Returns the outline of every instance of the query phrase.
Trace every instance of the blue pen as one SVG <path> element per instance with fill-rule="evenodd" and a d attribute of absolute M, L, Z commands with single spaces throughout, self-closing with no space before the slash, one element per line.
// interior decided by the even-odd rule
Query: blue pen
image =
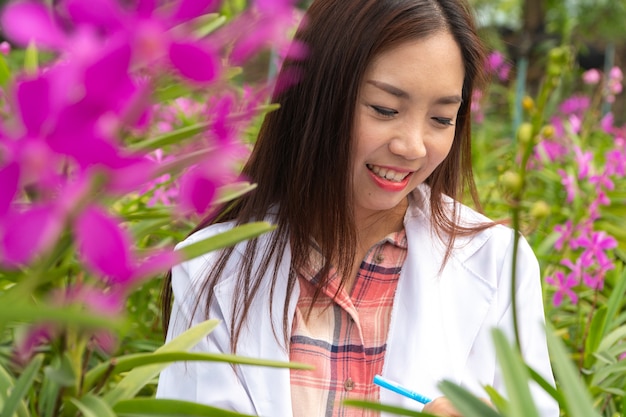
<path fill-rule="evenodd" d="M 379 375 L 375 375 L 373 380 L 374 384 L 378 385 L 382 387 L 404 396 L 410 398 L 423 404 L 426 404 L 432 401 L 432 400 L 415 392 L 404 387 L 395 382 L 389 380 Z"/>

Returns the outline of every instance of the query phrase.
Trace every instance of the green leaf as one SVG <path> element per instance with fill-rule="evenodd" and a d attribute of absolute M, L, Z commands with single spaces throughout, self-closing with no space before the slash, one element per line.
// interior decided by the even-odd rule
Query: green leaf
<path fill-rule="evenodd" d="M 206 416 L 219 417 L 243 416 L 252 417 L 246 415 L 202 404 L 186 401 L 167 399 L 152 399 L 139 398 L 135 399 L 119 401 L 114 407 L 114 410 L 119 417 L 134 417 L 173 416 L 202 417 Z"/>
<path fill-rule="evenodd" d="M 103 377 L 113 367 L 112 374 L 116 374 L 130 370 L 140 366 L 155 364 L 169 363 L 177 361 L 199 361 L 226 362 L 236 364 L 253 365 L 271 367 L 310 370 L 314 368 L 310 365 L 291 362 L 284 362 L 245 357 L 230 354 L 208 353 L 202 353 L 178 351 L 179 352 L 151 353 L 142 353 L 127 355 L 112 359 L 95 367 L 86 374 L 84 383 L 87 390 L 91 388 L 99 378 Z"/>
<path fill-rule="evenodd" d="M 606 335 L 614 323 L 613 321 L 623 302 L 626 291 L 626 268 L 620 273 L 615 286 L 612 290 L 606 305 L 607 309 L 607 319 L 605 322 L 604 328 L 602 330 L 602 338 Z M 619 273 L 618 271 L 614 271 L 615 274 Z"/>
<path fill-rule="evenodd" d="M 491 402 L 495 407 L 506 415 L 508 415 L 506 411 L 508 408 L 508 401 L 498 392 L 491 386 L 485 386 L 484 388 L 488 395 Z"/>
<path fill-rule="evenodd" d="M 497 357 L 501 367 L 504 381 L 509 402 L 508 410 L 511 417 L 540 417 L 530 392 L 529 384 L 529 376 L 525 365 L 519 352 L 510 345 L 503 332 L 498 329 L 493 329 L 493 336 Z"/>
<path fill-rule="evenodd" d="M 0 323 L 12 321 L 39 322 L 55 322 L 82 327 L 97 328 L 104 328 L 114 330 L 118 330 L 123 328 L 124 321 L 118 318 L 111 318 L 87 312 L 79 306 L 65 306 L 59 307 L 42 304 L 34 304 L 26 302 L 16 303 L 7 303 L 6 300 L 10 297 L 10 293 L 6 293 L 6 295 L 0 298 Z"/>
<path fill-rule="evenodd" d="M 4 57 L 0 55 L 0 86 L 6 88 L 11 78 L 11 73 L 6 61 Z"/>
<path fill-rule="evenodd" d="M 24 62 L 24 69 L 27 74 L 33 75 L 37 74 L 39 66 L 38 63 L 38 51 L 36 45 L 32 42 L 30 42 L 25 51 Z"/>
<path fill-rule="evenodd" d="M 43 362 L 43 354 L 38 354 L 33 358 L 17 380 L 12 390 L 10 395 L 5 403 L 0 417 L 12 417 L 18 408 L 22 400 L 26 395 L 31 387 L 40 368 Z"/>
<path fill-rule="evenodd" d="M 6 404 L 6 401 L 9 396 L 10 391 L 13 389 L 15 382 L 12 376 L 8 373 L 4 367 L 0 365 L 0 409 L 4 408 Z M 17 403 L 16 411 L 17 417 L 28 417 L 27 409 L 25 403 L 21 400 Z"/>
<path fill-rule="evenodd" d="M 52 381 L 63 387 L 67 387 L 75 385 L 76 381 L 76 376 L 70 360 L 67 354 L 61 356 L 60 361 L 54 366 L 48 366 L 44 368 L 44 373 L 47 378 Z"/>
<path fill-rule="evenodd" d="M 184 247 L 176 251 L 183 260 L 190 260 L 209 252 L 228 247 L 245 240 L 251 239 L 274 229 L 276 227 L 267 222 L 253 222 L 238 226 L 225 232 L 194 243 Z"/>
<path fill-rule="evenodd" d="M 114 406 L 117 402 L 134 397 L 137 393 L 166 367 L 169 363 L 161 363 L 135 368 L 130 371 L 115 387 L 105 394 L 103 398 L 109 405 Z M 218 324 L 218 320 L 207 320 L 187 330 L 172 340 L 155 351 L 155 353 L 165 353 L 170 352 L 185 351 L 194 346 L 213 330 Z"/>
<path fill-rule="evenodd" d="M 205 131 L 210 126 L 210 122 L 202 122 L 171 131 L 159 136 L 129 145 L 130 150 L 153 150 L 165 147 L 169 145 L 175 144 L 199 134 Z"/>
<path fill-rule="evenodd" d="M 79 400 L 80 399 L 72 398 L 70 400 L 80 411 L 84 417 L 117 417 L 115 413 L 111 407 L 104 401 L 100 398 L 91 394 L 87 394 Z"/>
<path fill-rule="evenodd" d="M 218 196 L 212 204 L 215 205 L 220 205 L 233 200 L 240 197 L 245 194 L 255 189 L 257 186 L 256 184 L 252 184 L 248 182 L 239 182 L 220 188 L 218 191 Z"/>
<path fill-rule="evenodd" d="M 592 400 L 588 391 L 580 378 L 577 370 L 574 364 L 570 361 L 570 356 L 565 347 L 562 340 L 555 335 L 549 328 L 546 334 L 552 360 L 553 369 L 560 386 L 560 390 L 563 394 L 564 401 L 560 405 L 562 409 L 566 409 L 569 417 L 600 417 L 600 414 L 594 409 Z"/>
<path fill-rule="evenodd" d="M 197 37 L 204 37 L 210 34 L 223 25 L 227 20 L 225 16 L 221 16 L 218 14 L 209 14 L 196 19 L 201 21 L 200 26 L 194 32 Z"/>
<path fill-rule="evenodd" d="M 437 417 L 430 414 L 406 409 L 394 406 L 377 403 L 363 400 L 354 400 L 350 399 L 345 401 L 344 399 L 343 404 L 347 406 L 360 408 L 362 409 L 380 411 L 385 413 L 405 416 L 426 417 Z"/>
<path fill-rule="evenodd" d="M 602 333 L 606 327 L 607 315 L 607 306 L 600 306 L 595 311 L 592 317 L 587 337 L 585 341 L 584 359 L 584 363 L 583 367 L 588 369 L 592 367 L 596 359 L 594 355 L 598 348 L 604 335 Z"/>
<path fill-rule="evenodd" d="M 499 413 L 490 406 L 467 390 L 449 381 L 444 381 L 439 384 L 439 387 L 444 394 L 464 417 L 502 417 Z"/>

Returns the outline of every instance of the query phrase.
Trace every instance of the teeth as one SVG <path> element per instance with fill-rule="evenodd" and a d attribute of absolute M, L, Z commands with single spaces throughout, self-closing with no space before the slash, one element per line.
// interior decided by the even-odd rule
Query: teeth
<path fill-rule="evenodd" d="M 386 168 L 382 168 L 371 164 L 367 164 L 368 169 L 373 172 L 378 176 L 387 180 L 395 182 L 400 182 L 405 179 L 408 173 L 400 173 Z"/>

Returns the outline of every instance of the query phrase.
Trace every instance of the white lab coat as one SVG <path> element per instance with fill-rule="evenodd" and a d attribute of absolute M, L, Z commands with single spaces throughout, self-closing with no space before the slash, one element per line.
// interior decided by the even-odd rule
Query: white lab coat
<path fill-rule="evenodd" d="M 491 328 L 499 327 L 513 340 L 510 284 L 513 234 L 508 227 L 494 226 L 470 238 L 457 238 L 456 249 L 440 274 L 439 269 L 446 249 L 432 231 L 428 205 L 428 186 L 422 185 L 412 193 L 404 222 L 408 241 L 408 255 L 402 269 L 394 302 L 382 375 L 431 398 L 442 395 L 436 385 L 444 379 L 458 383 L 482 397 L 486 397 L 482 385 L 490 385 L 504 393 L 503 381 L 499 371 L 491 334 Z M 269 417 L 292 416 L 289 370 L 254 366 L 233 367 L 229 364 L 208 362 L 174 363 L 161 373 L 157 393 L 157 397 L 182 399 L 214 405 L 244 413 Z M 517 280 L 518 312 L 522 350 L 526 361 L 549 381 L 553 381 L 543 327 L 544 315 L 538 263 L 527 242 L 520 239 Z M 263 287 L 251 306 L 250 321 L 240 336 L 237 353 L 243 356 L 284 361 L 289 361 L 289 352 L 282 345 L 282 315 L 287 281 L 280 279 L 274 292 L 273 313 L 269 315 L 269 284 Z M 167 339 L 171 339 L 188 327 L 197 287 L 217 255 L 210 253 L 176 266 L 172 272 L 172 284 L 175 298 Z M 239 244 L 216 289 L 209 316 L 223 321 L 194 351 L 229 353 L 229 327 L 235 280 L 234 275 L 244 246 Z M 557 404 L 539 388 L 534 392 L 542 417 L 558 417 Z M 418 410 L 423 407 L 418 403 L 381 388 L 381 402 Z M 181 244 L 186 245 L 229 229 L 231 224 L 217 224 L 195 233 Z M 481 215 L 463 205 L 460 217 L 467 223 L 485 221 Z M 290 253 L 285 253 L 277 275 L 286 278 L 290 262 Z M 300 289 L 296 286 L 291 299 L 289 317 L 292 317 Z M 206 319 L 202 311 L 197 311 L 191 321 L 198 323 Z M 279 334 L 275 338 L 271 323 Z M 268 238 L 262 235 L 261 244 Z"/>

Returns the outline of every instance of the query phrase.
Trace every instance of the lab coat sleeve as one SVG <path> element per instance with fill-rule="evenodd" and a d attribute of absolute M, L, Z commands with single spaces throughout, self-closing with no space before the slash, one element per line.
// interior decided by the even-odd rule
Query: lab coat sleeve
<path fill-rule="evenodd" d="M 193 361 L 195 362 L 177 362 L 167 367 L 160 375 L 156 397 L 184 400 L 202 403 L 247 414 L 257 414 L 236 370 L 231 364 L 227 363 Z M 172 270 L 172 284 L 174 299 L 166 341 L 171 340 L 189 328 L 207 319 L 202 302 L 199 307 L 195 308 L 198 293 L 201 283 L 216 255 L 209 254 L 176 266 Z M 208 318 L 221 320 L 219 324 L 210 334 L 191 350 L 198 352 L 230 353 L 229 331 L 217 303 L 212 303 L 209 311 Z"/>
<path fill-rule="evenodd" d="M 524 238 L 520 236 L 517 261 L 516 286 L 517 313 L 520 344 L 523 357 L 526 363 L 541 375 L 547 381 L 554 386 L 554 380 L 549 357 L 545 332 L 545 321 L 539 264 L 530 246 Z M 559 417 L 558 403 L 533 381 L 531 385 L 531 391 L 541 417 Z M 500 319 L 498 327 L 504 331 L 512 343 L 515 339 L 513 325 L 512 305 L 508 296 L 509 301 L 507 309 Z M 503 286 L 510 295 L 513 247 L 511 242 L 502 269 L 501 281 L 508 284 Z M 498 367 L 495 378 L 494 388 L 501 392 L 505 392 L 501 371 Z"/>

